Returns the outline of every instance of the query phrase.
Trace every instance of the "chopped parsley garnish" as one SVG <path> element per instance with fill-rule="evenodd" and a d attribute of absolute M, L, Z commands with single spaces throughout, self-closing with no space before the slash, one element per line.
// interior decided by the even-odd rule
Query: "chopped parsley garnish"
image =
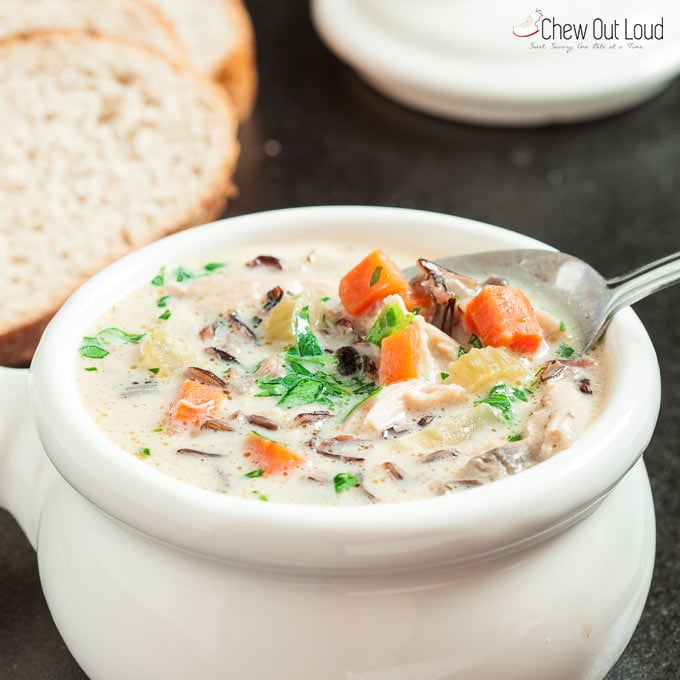
<path fill-rule="evenodd" d="M 175 280 L 180 283 L 186 280 L 195 278 L 195 275 L 191 272 L 183 267 L 178 267 L 175 272 Z"/>
<path fill-rule="evenodd" d="M 527 402 L 531 391 L 529 390 L 507 385 L 503 383 L 499 383 L 492 388 L 488 396 L 477 400 L 476 403 L 485 403 L 499 411 L 504 420 L 510 423 L 514 421 L 513 406 L 513 402 L 520 401 Z"/>
<path fill-rule="evenodd" d="M 90 372 L 99 370 L 96 367 L 90 366 L 92 367 L 87 367 L 83 370 Z"/>
<path fill-rule="evenodd" d="M 341 403 L 346 402 L 353 396 L 363 396 L 375 390 L 376 384 L 360 375 L 342 377 L 335 371 L 338 358 L 334 355 L 325 354 L 311 328 L 309 317 L 309 309 L 305 305 L 295 317 L 295 345 L 283 355 L 286 372 L 283 376 L 266 376 L 256 379 L 260 390 L 255 396 L 262 397 L 278 397 L 277 405 L 290 407 L 315 403 L 320 403 L 332 408 Z"/>
<path fill-rule="evenodd" d="M 187 280 L 208 276 L 225 266 L 225 263 L 217 262 L 212 262 L 203 265 L 202 270 L 198 272 L 194 272 L 184 267 L 180 266 L 174 269 L 170 274 L 175 280 L 180 283 Z M 168 271 L 165 267 L 161 267 L 159 273 L 151 279 L 150 283 L 156 286 L 160 286 L 164 285 Z"/>
<path fill-rule="evenodd" d="M 159 273 L 151 279 L 150 283 L 155 286 L 160 286 L 164 284 L 165 280 L 165 267 L 161 267 Z"/>
<path fill-rule="evenodd" d="M 157 308 L 158 307 L 166 307 L 167 305 L 167 301 L 170 297 L 170 295 L 166 295 L 159 297 L 156 303 Z"/>
<path fill-rule="evenodd" d="M 158 319 L 165 320 L 169 319 L 171 316 L 171 311 L 167 308 L 164 312 L 157 317 Z"/>
<path fill-rule="evenodd" d="M 160 369 L 159 367 L 155 367 L 153 368 L 149 368 L 149 371 L 154 374 L 158 374 L 158 373 Z"/>
<path fill-rule="evenodd" d="M 130 334 L 118 328 L 110 327 L 98 332 L 94 339 L 99 343 L 108 343 L 114 340 L 118 340 L 125 343 L 130 343 L 134 344 L 138 342 L 146 335 L 145 333 L 137 334 Z"/>
<path fill-rule="evenodd" d="M 343 418 L 343 422 L 349 418 L 354 411 L 366 402 L 378 394 L 383 390 L 384 386 L 379 386 L 367 394 L 350 409 Z"/>
<path fill-rule="evenodd" d="M 212 272 L 225 266 L 225 263 L 217 262 L 213 262 L 207 264 L 203 266 L 203 269 L 208 272 Z"/>
<path fill-rule="evenodd" d="M 369 287 L 372 287 L 377 284 L 379 280 L 382 273 L 383 267 L 378 265 L 373 271 L 369 283 Z"/>
<path fill-rule="evenodd" d="M 468 344 L 472 347 L 480 349 L 482 348 L 482 343 L 478 336 L 477 335 L 473 333 L 470 337 L 468 341 Z"/>
<path fill-rule="evenodd" d="M 516 433 L 508 436 L 507 439 L 508 442 L 514 442 L 519 441 L 523 439 L 523 437 L 521 433 Z"/>
<path fill-rule="evenodd" d="M 385 305 L 372 325 L 366 337 L 367 341 L 379 346 L 384 338 L 397 332 L 408 326 L 414 317 L 414 313 L 405 312 L 401 305 L 395 302 Z"/>
<path fill-rule="evenodd" d="M 561 358 L 569 358 L 574 355 L 575 349 L 568 345 L 564 343 L 560 343 L 558 353 Z"/>
<path fill-rule="evenodd" d="M 309 306 L 305 306 L 295 315 L 295 333 L 296 341 L 294 349 L 295 354 L 300 357 L 318 356 L 324 354 L 317 339 L 312 331 L 310 323 L 309 310 Z"/>
<path fill-rule="evenodd" d="M 256 469 L 249 472 L 244 475 L 247 478 L 258 478 L 263 476 L 265 472 L 261 469 Z"/>
<path fill-rule="evenodd" d="M 137 453 L 140 455 L 149 456 L 150 454 L 151 453 L 149 448 L 148 447 L 138 448 Z"/>
<path fill-rule="evenodd" d="M 543 365 L 538 369 L 534 375 L 534 379 L 530 384 L 530 389 L 534 389 L 540 384 L 542 375 L 546 369 L 546 365 Z"/>
<path fill-rule="evenodd" d="M 566 326 L 565 322 L 561 320 L 559 324 L 559 328 L 560 332 L 562 332 L 566 331 Z"/>
<path fill-rule="evenodd" d="M 256 490 L 252 492 L 252 493 L 257 496 L 259 500 L 264 501 L 268 501 L 268 497 L 265 495 Z"/>
<path fill-rule="evenodd" d="M 441 380 L 445 380 L 450 377 L 450 374 L 446 372 L 441 372 L 440 375 Z"/>
<path fill-rule="evenodd" d="M 465 354 L 467 353 L 467 351 L 464 346 L 460 345 L 458 351 L 457 355 L 458 357 L 459 358 Z"/>
<path fill-rule="evenodd" d="M 363 396 L 374 391 L 376 387 L 374 383 L 361 376 L 356 375 L 346 378 L 324 370 L 315 370 L 304 365 L 307 358 L 298 357 L 290 351 L 284 355 L 286 374 L 279 377 L 265 376 L 256 380 L 260 390 L 255 396 L 262 397 L 278 397 L 277 405 L 289 407 L 318 403 L 332 408 L 354 396 Z M 312 362 L 324 359 L 326 363 L 335 362 L 335 357 L 324 355 L 319 357 L 311 357 Z"/>
<path fill-rule="evenodd" d="M 131 334 L 115 327 L 109 327 L 99 332 L 94 336 L 85 336 L 83 339 L 83 345 L 79 347 L 79 354 L 84 357 L 94 359 L 101 359 L 107 356 L 110 352 L 103 345 L 109 346 L 112 342 L 119 342 L 131 344 L 136 344 L 146 335 L 145 333 L 137 334 Z"/>
<path fill-rule="evenodd" d="M 341 493 L 341 492 L 359 485 L 361 481 L 356 476 L 349 473 L 339 473 L 334 477 L 333 481 L 336 493 Z"/>
<path fill-rule="evenodd" d="M 81 356 L 92 359 L 101 359 L 108 355 L 109 351 L 97 345 L 89 345 L 85 344 L 79 348 L 79 352 Z"/>

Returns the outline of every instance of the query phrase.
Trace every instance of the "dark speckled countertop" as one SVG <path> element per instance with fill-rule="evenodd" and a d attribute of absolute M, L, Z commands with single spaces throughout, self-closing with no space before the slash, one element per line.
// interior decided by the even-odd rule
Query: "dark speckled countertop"
<path fill-rule="evenodd" d="M 388 102 L 366 86 L 325 48 L 314 33 L 305 1 L 272 2 L 249 0 L 258 40 L 261 87 L 256 112 L 241 132 L 242 154 L 236 179 L 241 193 L 228 207 L 227 215 L 309 204 L 372 204 L 402 206 L 452 213 L 524 232 L 587 260 L 606 275 L 615 275 L 680 248 L 680 85 L 678 81 L 657 98 L 627 113 L 584 124 L 536 129 L 496 129 L 467 126 L 424 116 Z M 656 433 L 645 455 L 657 512 L 657 555 L 651 591 L 637 632 L 606 680 L 677 680 L 680 676 L 680 358 L 680 286 L 635 305 L 656 346 L 663 379 L 663 403 Z M 12 518 L 3 511 L 0 515 L 0 680 L 78 680 L 85 677 L 63 644 L 48 611 L 40 589 L 35 555 Z"/>

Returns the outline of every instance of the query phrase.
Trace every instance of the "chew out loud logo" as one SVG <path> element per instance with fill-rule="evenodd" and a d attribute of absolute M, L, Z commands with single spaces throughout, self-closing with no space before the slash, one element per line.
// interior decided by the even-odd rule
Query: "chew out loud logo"
<path fill-rule="evenodd" d="M 628 18 L 616 19 L 609 19 L 601 17 L 596 17 L 587 22 L 572 22 L 559 19 L 554 16 L 545 15 L 542 10 L 536 9 L 522 22 L 513 26 L 513 33 L 516 37 L 523 38 L 534 37 L 534 39 L 568 41 L 614 41 L 637 42 L 657 40 L 663 40 L 664 34 L 664 20 L 661 16 L 655 21 L 639 21 Z"/>

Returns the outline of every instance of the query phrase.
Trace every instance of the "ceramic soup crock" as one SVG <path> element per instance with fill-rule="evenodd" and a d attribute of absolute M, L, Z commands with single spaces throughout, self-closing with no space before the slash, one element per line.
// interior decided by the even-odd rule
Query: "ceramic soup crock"
<path fill-rule="evenodd" d="M 651 579 L 656 532 L 650 490 L 641 456 L 650 439 L 660 406 L 659 369 L 650 340 L 636 315 L 628 308 L 615 317 L 604 340 L 610 368 L 608 398 L 600 416 L 572 447 L 521 474 L 481 487 L 417 502 L 350 507 L 310 507 L 243 500 L 201 490 L 161 474 L 115 446 L 102 435 L 84 409 L 76 385 L 79 341 L 99 315 L 165 264 L 239 242 L 268 252 L 268 243 L 288 239 L 312 248 L 316 239 L 351 239 L 370 247 L 409 246 L 416 258 L 423 243 L 443 255 L 489 249 L 546 246 L 516 233 L 459 218 L 420 211 L 372 207 L 313 207 L 239 216 L 183 232 L 131 254 L 89 280 L 71 297 L 47 328 L 30 370 L 0 370 L 0 504 L 13 513 L 37 550 L 42 587 L 58 629 L 85 673 L 95 680 L 202 679 L 275 680 L 528 680 L 601 680 L 626 646 L 640 617 Z"/>

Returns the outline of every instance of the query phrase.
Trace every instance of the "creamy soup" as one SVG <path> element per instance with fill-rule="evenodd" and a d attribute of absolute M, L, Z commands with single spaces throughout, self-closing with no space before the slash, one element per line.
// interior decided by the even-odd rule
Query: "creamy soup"
<path fill-rule="evenodd" d="M 520 291 L 505 280 L 474 281 L 456 276 L 427 261 L 420 261 L 420 274 L 407 282 L 398 267 L 416 264 L 406 253 L 363 252 L 335 243 L 307 249 L 297 246 L 269 246 L 265 255 L 252 247 L 226 250 L 199 261 L 169 263 L 99 319 L 79 346 L 78 383 L 85 406 L 104 434 L 131 455 L 169 475 L 208 490 L 261 501 L 335 505 L 403 501 L 457 492 L 517 473 L 570 446 L 600 409 L 605 393 L 605 369 L 598 351 L 581 357 L 573 351 L 571 329 L 561 319 L 530 304 L 531 291 Z"/>

